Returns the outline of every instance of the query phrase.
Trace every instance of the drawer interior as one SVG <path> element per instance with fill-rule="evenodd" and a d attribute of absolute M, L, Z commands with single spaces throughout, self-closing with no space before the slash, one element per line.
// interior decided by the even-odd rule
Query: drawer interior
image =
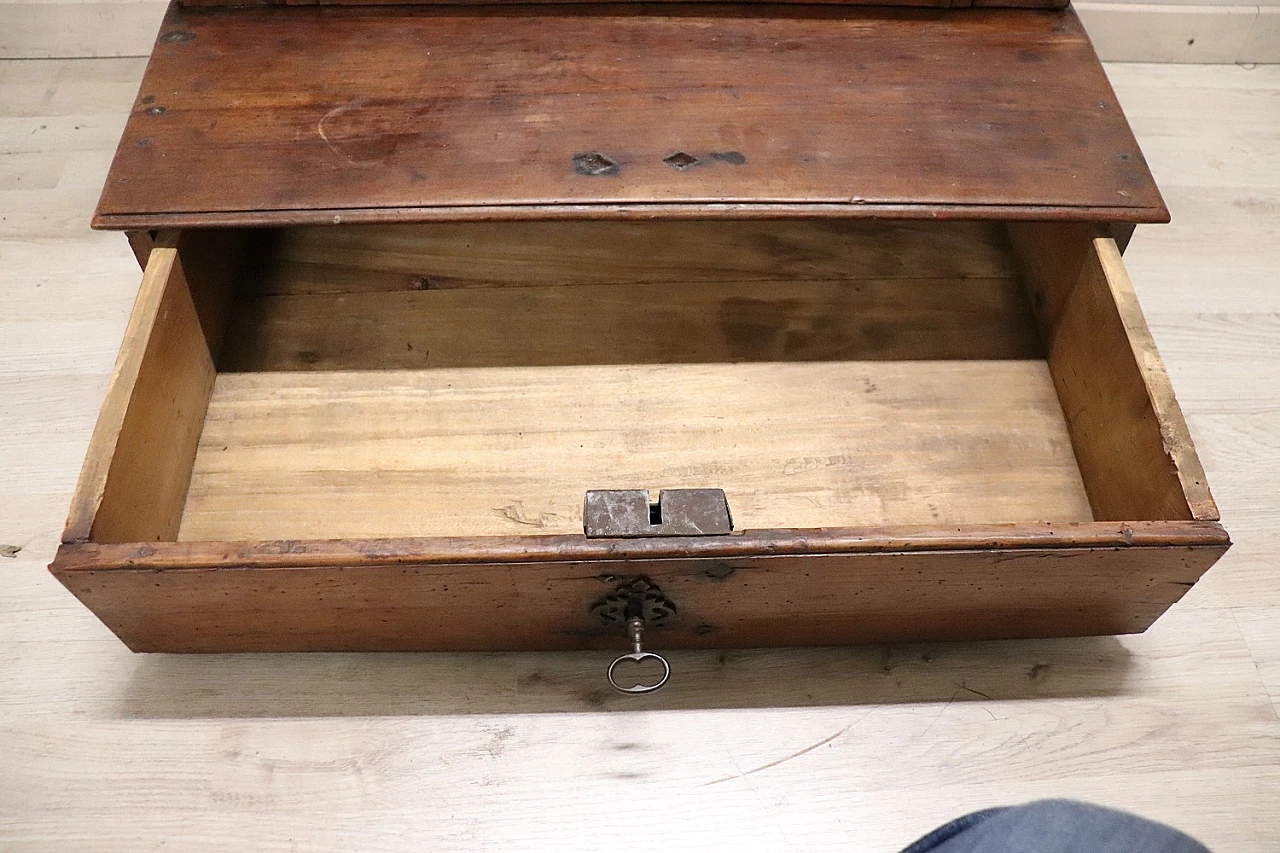
<path fill-rule="evenodd" d="M 1112 241 L 1083 225 L 793 220 L 789 221 L 535 222 L 336 226 L 162 234 L 158 238 L 69 523 L 68 535 L 97 542 L 512 536 L 582 533 L 582 495 L 592 488 L 723 488 L 738 529 L 930 526 L 1216 517 L 1192 447 Z"/>

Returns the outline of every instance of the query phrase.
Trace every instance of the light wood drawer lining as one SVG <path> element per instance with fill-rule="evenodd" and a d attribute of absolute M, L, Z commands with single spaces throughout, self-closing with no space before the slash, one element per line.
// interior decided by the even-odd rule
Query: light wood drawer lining
<path fill-rule="evenodd" d="M 157 249 L 94 445 L 66 534 L 69 541 L 303 537 L 576 532 L 581 491 L 602 486 L 737 485 L 749 527 L 1216 518 L 1185 429 L 1112 244 L 1065 225 L 1025 226 L 1013 230 L 1050 346 L 1047 371 L 1002 233 L 996 224 L 822 226 L 787 223 L 771 235 L 763 223 L 678 223 L 691 249 L 645 253 L 643 226 L 553 223 L 502 234 L 513 225 L 356 229 L 286 231 L 268 257 L 265 278 L 231 299 L 229 259 L 249 255 L 241 236 L 197 231 Z M 199 358 L 181 357 L 181 371 L 163 370 L 166 335 L 212 355 L 228 313 L 232 327 L 217 382 Z M 781 337 L 758 324 L 731 333 L 720 320 L 743 317 L 746 304 L 782 317 Z M 1062 322 L 1076 302 L 1113 311 L 1114 322 Z M 621 238 L 625 251 L 588 264 L 570 249 L 606 245 Z M 1084 376 L 1113 378 L 1074 384 L 1062 378 L 1073 345 Z M 413 335 L 433 326 L 445 345 L 415 353 Z M 613 358 L 590 359 L 608 338 L 630 341 Z M 198 314 L 157 308 L 185 293 Z M 1057 298 L 1059 291 L 1074 257 L 1075 297 Z M 147 386 L 148 373 L 180 386 L 178 395 Z M 597 447 L 574 456 L 575 428 Z M 522 435 L 542 429 L 557 437 L 559 448 Z M 529 337 L 527 327 L 558 323 L 555 335 Z M 539 238 L 550 242 L 553 261 L 536 262 Z M 423 289 L 414 282 L 435 276 L 449 286 Z M 691 441 L 681 443 L 671 430 L 692 424 Z M 1113 433 L 1131 436 L 1119 453 L 1110 444 Z M 181 261 L 200 270 L 189 283 Z M 1126 407 L 1111 404 L 1127 388 Z M 694 323 L 671 322 L 682 310 Z"/>

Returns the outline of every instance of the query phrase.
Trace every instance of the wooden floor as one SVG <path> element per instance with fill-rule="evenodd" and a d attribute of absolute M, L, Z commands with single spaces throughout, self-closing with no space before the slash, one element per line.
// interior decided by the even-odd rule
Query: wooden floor
<path fill-rule="evenodd" d="M 90 233 L 86 224 L 142 69 L 141 60 L 0 62 L 0 849 L 7 851 L 315 851 L 594 850 L 640 841 L 667 850 L 841 850 L 891 853 L 931 827 L 966 810 L 1046 796 L 1080 797 L 1173 822 L 1221 853 L 1280 850 L 1280 318 L 1280 67 L 1111 66 L 1110 74 L 1174 214 L 1175 225 L 1140 228 L 1126 257 L 1236 547 L 1146 635 L 1119 638 L 830 650 L 675 654 L 671 687 L 650 700 L 627 699 L 605 692 L 602 654 L 173 657 L 132 655 L 46 573 L 140 275 L 122 236 Z"/>

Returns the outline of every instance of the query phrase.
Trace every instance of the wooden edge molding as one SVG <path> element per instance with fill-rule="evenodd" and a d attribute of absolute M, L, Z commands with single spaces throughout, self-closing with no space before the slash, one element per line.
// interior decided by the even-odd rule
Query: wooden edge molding
<path fill-rule="evenodd" d="M 728 536 L 637 539 L 588 539 L 582 535 L 552 536 L 339 540 L 288 540 L 261 542 L 168 542 L 105 544 L 81 542 L 62 544 L 50 569 L 56 574 L 109 570 L 146 570 L 299 568 L 490 563 L 513 564 L 542 562 L 617 561 L 644 559 L 726 559 L 771 556 L 806 556 L 894 552 L 1106 548 L 1230 547 L 1230 539 L 1219 523 L 1209 521 L 1159 521 L 1128 523 L 1095 522 L 993 525 L 940 528 L 910 526 L 867 529 L 750 530 Z"/>
<path fill-rule="evenodd" d="M 1146 224 L 1167 223 L 1170 218 L 1167 207 L 1114 206 L 1108 207 L 901 204 L 867 203 L 702 203 L 669 203 L 502 205 L 318 209 L 128 214 L 96 213 L 91 224 L 97 230 L 134 230 L 186 227 L 245 227 L 418 222 L 450 222 L 603 219 L 695 219 L 718 218 L 749 219 L 839 218 L 852 219 L 1052 221 Z"/>

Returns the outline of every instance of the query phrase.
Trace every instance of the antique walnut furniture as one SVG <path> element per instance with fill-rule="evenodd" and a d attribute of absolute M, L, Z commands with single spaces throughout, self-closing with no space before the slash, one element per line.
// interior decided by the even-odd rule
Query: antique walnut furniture
<path fill-rule="evenodd" d="M 1168 213 L 1089 41 L 1071 9 L 948 9 L 818 5 L 174 5 L 165 19 L 93 223 L 126 232 L 146 271 L 52 571 L 134 651 L 625 649 L 630 631 L 652 647 L 728 647 L 1108 634 L 1144 631 L 1230 546 L 1120 255 L 1136 224 L 1167 222 Z"/>

